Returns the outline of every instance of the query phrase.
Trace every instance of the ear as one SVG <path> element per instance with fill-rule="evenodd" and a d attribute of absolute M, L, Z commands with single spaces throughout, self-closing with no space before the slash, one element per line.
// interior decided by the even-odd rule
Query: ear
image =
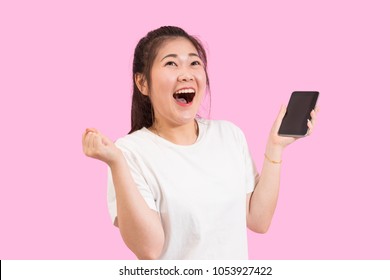
<path fill-rule="evenodd" d="M 144 75 L 140 73 L 136 73 L 135 75 L 135 79 L 136 85 L 139 90 L 142 94 L 147 96 L 148 94 L 148 89 L 147 82 Z"/>

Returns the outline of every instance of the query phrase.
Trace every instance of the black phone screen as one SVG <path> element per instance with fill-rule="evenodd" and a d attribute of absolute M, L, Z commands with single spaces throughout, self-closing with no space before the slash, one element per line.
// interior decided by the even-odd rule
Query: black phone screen
<path fill-rule="evenodd" d="M 286 113 L 282 121 L 278 134 L 282 136 L 293 136 L 298 137 L 305 136 L 307 132 L 307 119 L 311 119 L 310 113 L 315 107 L 319 94 L 319 92 L 315 91 L 296 91 L 292 93 L 288 104 Z"/>

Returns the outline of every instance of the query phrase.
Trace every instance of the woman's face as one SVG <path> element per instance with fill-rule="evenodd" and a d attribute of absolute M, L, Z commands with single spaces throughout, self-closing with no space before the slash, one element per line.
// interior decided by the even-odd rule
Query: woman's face
<path fill-rule="evenodd" d="M 151 84 L 148 93 L 152 102 L 156 121 L 160 124 L 163 123 L 170 126 L 184 125 L 192 121 L 195 117 L 206 89 L 206 75 L 202 60 L 200 58 L 194 45 L 188 40 L 184 38 L 178 37 L 179 38 L 169 39 L 160 47 L 151 69 Z"/>

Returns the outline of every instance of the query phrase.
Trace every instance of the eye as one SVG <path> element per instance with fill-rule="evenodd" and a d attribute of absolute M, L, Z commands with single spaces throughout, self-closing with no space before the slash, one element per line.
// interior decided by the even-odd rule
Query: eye
<path fill-rule="evenodd" d="M 203 64 L 199 61 L 197 60 L 195 61 L 194 61 L 190 64 L 193 65 L 201 65 Z"/>
<path fill-rule="evenodd" d="M 165 63 L 165 66 L 177 66 L 177 64 L 176 63 L 172 61 L 169 61 Z"/>

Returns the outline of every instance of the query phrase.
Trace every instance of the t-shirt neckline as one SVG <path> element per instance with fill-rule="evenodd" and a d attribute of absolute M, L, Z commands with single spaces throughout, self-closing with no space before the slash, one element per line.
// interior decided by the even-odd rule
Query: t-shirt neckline
<path fill-rule="evenodd" d="M 166 145 L 183 149 L 186 149 L 194 147 L 198 145 L 201 141 L 205 132 L 205 128 L 202 119 L 196 118 L 195 121 L 197 122 L 198 126 L 198 136 L 196 140 L 193 144 L 185 145 L 176 144 L 164 138 L 149 130 L 148 128 L 144 127 L 141 130 L 150 135 L 157 141 Z"/>

